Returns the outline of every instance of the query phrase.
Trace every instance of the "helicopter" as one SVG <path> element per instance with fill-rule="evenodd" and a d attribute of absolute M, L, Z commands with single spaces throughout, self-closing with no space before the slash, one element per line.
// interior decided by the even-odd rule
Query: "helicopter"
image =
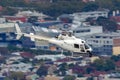
<path fill-rule="evenodd" d="M 71 34 L 66 34 L 64 33 L 60 34 L 57 36 L 53 38 L 50 38 L 43 36 L 36 35 L 32 33 L 28 34 L 26 33 L 22 33 L 18 27 L 16 27 L 17 31 L 16 35 L 17 33 L 17 39 L 18 39 L 22 36 L 28 37 L 32 39 L 34 39 L 46 41 L 50 43 L 54 44 L 60 47 L 65 50 L 67 50 L 73 53 L 72 56 L 74 53 L 83 54 L 88 54 L 90 58 L 91 56 L 92 58 L 92 48 L 85 42 L 86 41 L 79 38 L 77 38 L 70 33 Z"/>

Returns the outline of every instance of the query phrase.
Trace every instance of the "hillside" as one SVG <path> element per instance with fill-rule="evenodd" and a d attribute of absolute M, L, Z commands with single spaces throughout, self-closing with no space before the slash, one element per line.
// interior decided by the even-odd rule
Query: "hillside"
<path fill-rule="evenodd" d="M 80 0 L 53 0 L 53 2 L 52 3 L 48 2 L 43 2 L 45 3 L 39 2 L 31 2 L 27 3 L 23 0 L 0 0 L 0 5 L 4 7 L 4 9 L 2 13 L 2 14 L 6 15 L 4 14 L 9 14 L 11 15 L 15 13 L 16 11 L 17 13 L 18 7 L 24 9 L 29 9 L 36 10 L 40 12 L 42 12 L 51 16 L 57 17 L 58 16 L 62 14 L 73 13 L 73 12 L 88 11 L 92 11 L 103 8 L 109 9 L 110 11 L 118 9 L 119 11 L 120 9 L 120 0 L 97 0 L 94 2 L 89 2 L 85 3 Z M 17 10 L 13 8 L 13 7 L 17 7 Z"/>

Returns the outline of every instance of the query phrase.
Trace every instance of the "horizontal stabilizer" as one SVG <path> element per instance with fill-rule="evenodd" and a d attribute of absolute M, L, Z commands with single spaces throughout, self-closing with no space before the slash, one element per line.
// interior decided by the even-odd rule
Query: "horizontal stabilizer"
<path fill-rule="evenodd" d="M 21 38 L 22 34 L 20 33 L 21 34 L 15 33 L 17 34 L 16 39 L 19 40 Z"/>
<path fill-rule="evenodd" d="M 36 39 L 31 37 L 31 41 L 36 41 L 34 40 Z M 30 35 L 34 35 L 34 33 L 30 33 Z"/>

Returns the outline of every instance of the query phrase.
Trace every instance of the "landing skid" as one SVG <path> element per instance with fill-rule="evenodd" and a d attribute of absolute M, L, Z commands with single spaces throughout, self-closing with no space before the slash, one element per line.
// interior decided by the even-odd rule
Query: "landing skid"
<path fill-rule="evenodd" d="M 92 57 L 92 53 L 88 52 L 89 53 L 80 53 L 74 52 L 74 54 L 73 52 L 71 56 L 74 57 Z"/>

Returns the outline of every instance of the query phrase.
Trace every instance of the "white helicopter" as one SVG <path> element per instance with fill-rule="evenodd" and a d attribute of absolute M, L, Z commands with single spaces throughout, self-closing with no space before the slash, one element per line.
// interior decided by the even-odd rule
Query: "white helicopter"
<path fill-rule="evenodd" d="M 49 38 L 37 35 L 35 35 L 32 33 L 28 34 L 26 33 L 22 33 L 18 27 L 16 27 L 17 33 L 16 32 L 17 36 L 17 40 L 18 39 L 22 36 L 28 37 L 32 39 L 35 39 L 47 41 L 50 43 L 54 44 L 60 47 L 73 53 L 88 54 L 90 58 L 91 56 L 92 58 L 92 49 L 84 40 L 77 38 L 74 36 L 70 34 L 61 34 L 58 36 L 54 38 Z"/>

